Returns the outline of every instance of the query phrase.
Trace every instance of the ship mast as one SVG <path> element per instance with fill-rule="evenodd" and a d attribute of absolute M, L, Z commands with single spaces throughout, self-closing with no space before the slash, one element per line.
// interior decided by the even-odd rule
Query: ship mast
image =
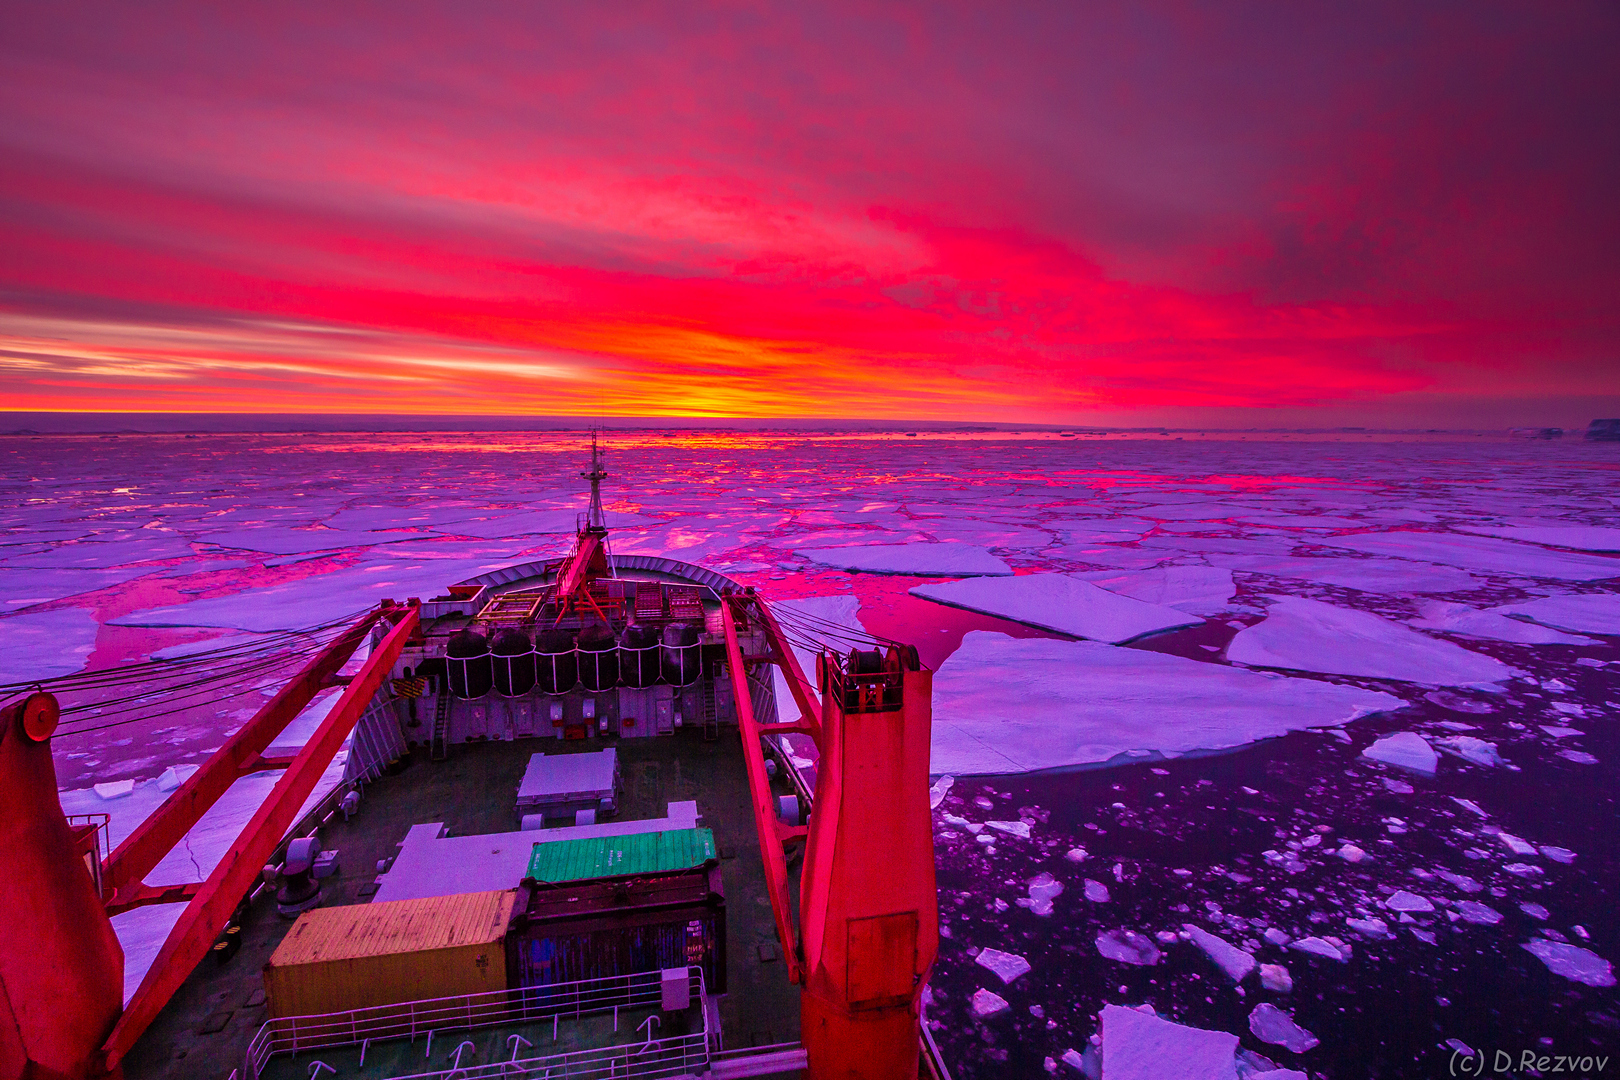
<path fill-rule="evenodd" d="M 606 534 L 605 515 L 601 501 L 600 482 L 609 475 L 602 467 L 597 440 L 597 431 L 593 428 L 591 434 L 591 471 L 579 474 L 583 478 L 589 480 L 591 485 L 591 493 L 586 524 L 588 529 Z"/>

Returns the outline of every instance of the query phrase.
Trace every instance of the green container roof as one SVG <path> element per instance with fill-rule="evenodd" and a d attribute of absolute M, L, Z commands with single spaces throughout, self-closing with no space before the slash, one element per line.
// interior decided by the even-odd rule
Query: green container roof
<path fill-rule="evenodd" d="M 706 827 L 593 838 L 538 842 L 533 845 L 527 876 L 537 881 L 551 883 L 680 870 L 698 866 L 718 856 L 712 831 Z"/>

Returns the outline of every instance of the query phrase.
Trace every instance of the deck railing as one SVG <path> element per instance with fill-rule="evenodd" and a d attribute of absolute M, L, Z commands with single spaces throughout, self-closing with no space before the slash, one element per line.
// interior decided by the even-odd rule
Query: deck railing
<path fill-rule="evenodd" d="M 658 971 L 630 975 L 390 1004 L 318 1015 L 273 1018 L 264 1023 L 249 1044 L 244 1064 L 249 1078 L 257 1080 L 272 1056 L 360 1045 L 395 1038 L 449 1037 L 451 1033 L 505 1025 L 579 1019 L 586 1016 L 663 1007 L 662 984 Z M 696 1052 L 707 1053 L 713 1037 L 703 1004 L 706 987 L 701 967 L 689 966 L 688 1000 L 703 1018 L 703 1030 L 692 1035 L 651 1040 L 648 1054 L 667 1044 L 684 1061 Z M 583 1058 L 567 1071 L 553 1073 L 554 1079 L 595 1076 Z M 424 1077 L 504 1075 L 499 1073 L 468 1072 L 469 1066 L 419 1074 Z M 665 1074 L 656 1071 L 632 1074 L 653 1077 Z M 603 1048 L 620 1054 L 626 1047 Z M 503 1074 L 523 1077 L 523 1071 Z"/>

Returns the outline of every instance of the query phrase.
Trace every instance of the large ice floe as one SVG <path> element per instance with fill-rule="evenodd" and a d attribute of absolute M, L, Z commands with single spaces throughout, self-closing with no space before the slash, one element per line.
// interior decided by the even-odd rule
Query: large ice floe
<path fill-rule="evenodd" d="M 1596 552 L 1620 552 L 1620 528 L 1589 526 L 1482 526 L 1462 527 L 1465 532 L 1549 546 Z"/>
<path fill-rule="evenodd" d="M 1528 644 L 1596 644 L 1593 639 L 1566 634 L 1547 627 L 1508 617 L 1503 611 L 1516 610 L 1517 604 L 1490 610 L 1475 609 L 1467 605 L 1437 601 L 1427 601 L 1418 606 L 1419 618 L 1411 621 L 1410 625 L 1477 638 Z"/>
<path fill-rule="evenodd" d="M 1419 560 L 1493 573 L 1577 581 L 1592 581 L 1620 577 L 1620 559 L 1555 551 L 1532 545 L 1493 538 L 1446 533 L 1401 531 L 1389 533 L 1343 535 L 1321 538 L 1319 544 L 1373 554 Z"/>
<path fill-rule="evenodd" d="M 1117 643 L 1165 630 L 1200 623 L 1201 617 L 1154 603 L 1148 603 L 1110 591 L 1074 576 L 1062 574 L 1032 574 L 1008 578 L 973 578 L 950 582 L 915 586 L 909 590 L 914 595 L 941 603 L 978 611 L 1046 629 L 1098 641 Z"/>
<path fill-rule="evenodd" d="M 1532 601 L 1497 606 L 1490 611 L 1506 616 L 1523 616 L 1545 625 L 1566 630 L 1608 635 L 1620 635 L 1620 593 L 1599 593 L 1595 594 L 1552 596 Z"/>
<path fill-rule="evenodd" d="M 0 618 L 0 684 L 17 683 L 54 678 L 72 674 L 81 670 L 94 650 L 100 626 L 88 612 L 77 608 L 64 609 L 17 614 Z"/>
<path fill-rule="evenodd" d="M 925 576 L 1012 575 L 1009 564 L 981 547 L 963 543 L 910 543 L 906 544 L 835 547 L 811 547 L 795 549 L 797 554 L 814 562 L 843 569 L 869 572 Z"/>
<path fill-rule="evenodd" d="M 1131 1008 L 1109 1004 L 1101 1010 L 1102 1076 L 1109 1080 L 1236 1080 L 1237 1036 L 1230 1033 L 1193 1028 L 1157 1017 L 1148 1007 Z"/>
<path fill-rule="evenodd" d="M 1111 592 L 1150 604 L 1160 605 L 1195 614 L 1211 615 L 1226 609 L 1235 594 L 1236 588 L 1230 570 L 1219 567 L 1179 565 L 1132 571 L 1090 571 L 1072 575 Z"/>
<path fill-rule="evenodd" d="M 1495 659 L 1419 633 L 1381 616 L 1300 597 L 1274 596 L 1266 620 L 1240 631 L 1227 647 L 1228 659 L 1248 665 L 1402 681 L 1441 686 L 1491 686 L 1511 678 L 1516 672 Z"/>
<path fill-rule="evenodd" d="M 1228 749 L 1303 728 L 1338 725 L 1369 714 L 1402 707 L 1402 699 L 1384 693 L 1308 679 L 1278 677 L 1156 652 L 1084 642 L 1013 638 L 989 631 L 972 631 L 938 670 L 935 680 L 932 772 L 960 774 L 1012 773 L 1064 766 L 1097 765 L 1128 756 L 1176 755 Z"/>
<path fill-rule="evenodd" d="M 1481 582 L 1466 572 L 1454 567 L 1387 559 L 1232 555 L 1216 553 L 1206 556 L 1214 565 L 1238 571 L 1268 576 L 1308 581 L 1380 594 L 1445 593 L 1468 591 L 1480 586 Z"/>

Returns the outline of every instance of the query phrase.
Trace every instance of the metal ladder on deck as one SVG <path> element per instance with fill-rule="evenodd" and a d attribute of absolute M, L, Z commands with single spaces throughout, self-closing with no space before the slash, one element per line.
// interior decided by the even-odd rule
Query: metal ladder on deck
<path fill-rule="evenodd" d="M 701 696 L 702 704 L 702 731 L 704 741 L 716 741 L 719 737 L 719 729 L 716 698 L 713 678 L 703 680 Z"/>
<path fill-rule="evenodd" d="M 444 687 L 437 697 L 430 755 L 432 761 L 442 761 L 446 759 L 448 747 L 449 719 L 451 695 L 448 687 Z"/>

